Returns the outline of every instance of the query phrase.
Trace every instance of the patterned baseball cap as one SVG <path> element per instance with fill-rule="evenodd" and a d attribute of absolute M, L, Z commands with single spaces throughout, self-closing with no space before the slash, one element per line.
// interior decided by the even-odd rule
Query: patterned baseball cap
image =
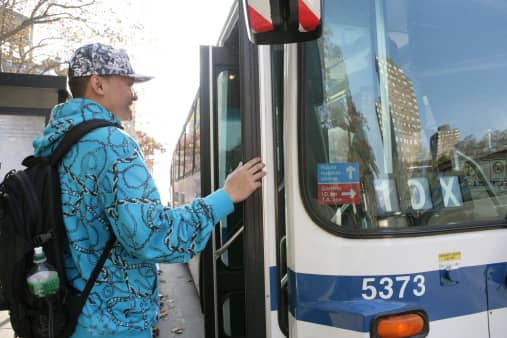
<path fill-rule="evenodd" d="M 132 78 L 137 82 L 143 82 L 151 79 L 154 77 L 137 74 L 134 71 L 130 63 L 129 57 L 124 49 L 116 49 L 109 45 L 98 43 L 88 44 L 78 48 L 75 52 L 69 63 L 69 68 L 68 72 L 69 78 L 84 77 L 95 75 L 103 76 L 116 75 Z"/>

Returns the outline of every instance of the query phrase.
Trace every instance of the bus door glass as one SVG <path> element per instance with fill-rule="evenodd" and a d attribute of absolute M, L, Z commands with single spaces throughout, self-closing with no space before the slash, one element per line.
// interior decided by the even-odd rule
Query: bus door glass
<path fill-rule="evenodd" d="M 239 74 L 237 69 L 229 69 L 219 72 L 217 79 L 217 117 L 218 161 L 217 165 L 218 173 L 218 186 L 223 186 L 227 175 L 234 170 L 242 158 L 241 146 L 242 142 L 241 131 L 241 118 L 239 106 Z M 226 269 L 237 271 L 242 271 L 243 261 L 243 250 L 242 233 L 243 219 L 242 204 L 236 204 L 235 212 L 220 222 L 220 246 L 223 247 L 231 243 L 219 258 Z M 244 294 L 240 292 L 235 292 L 228 295 L 224 302 L 222 309 L 224 321 L 224 332 L 229 336 L 243 335 L 244 325 Z"/>
<path fill-rule="evenodd" d="M 241 118 L 239 106 L 239 82 L 237 69 L 233 70 L 224 70 L 219 73 L 217 79 L 217 117 L 218 161 L 217 165 L 218 171 L 218 186 L 223 186 L 226 178 L 229 173 L 234 170 L 238 163 L 242 160 L 241 143 Z M 223 246 L 237 232 L 242 225 L 242 212 L 235 212 L 232 217 L 222 221 L 220 225 L 221 230 L 220 235 L 220 242 Z M 242 265 L 242 250 L 236 250 L 236 252 L 230 252 L 237 244 L 225 251 L 221 258 L 222 262 L 227 266 L 232 267 L 237 267 Z M 240 204 L 235 208 L 241 208 Z"/>

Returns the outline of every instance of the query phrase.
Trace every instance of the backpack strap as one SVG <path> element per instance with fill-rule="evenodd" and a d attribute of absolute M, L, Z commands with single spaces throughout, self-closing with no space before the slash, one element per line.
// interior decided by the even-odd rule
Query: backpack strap
<path fill-rule="evenodd" d="M 84 305 L 99 274 L 102 269 L 104 264 L 116 242 L 116 237 L 111 229 L 111 235 L 97 263 L 88 280 L 82 293 L 71 301 L 71 306 L 69 310 L 72 313 L 69 319 L 72 323 L 66 327 L 63 337 L 71 336 L 75 326 L 75 325 Z M 49 160 L 52 166 L 57 165 L 70 148 L 82 138 L 86 134 L 93 130 L 101 127 L 112 126 L 123 129 L 120 124 L 105 120 L 97 119 L 85 121 L 71 128 L 65 135 L 63 139 L 56 149 L 53 152 Z"/>
<path fill-rule="evenodd" d="M 68 322 L 65 327 L 62 333 L 61 332 L 61 337 L 70 337 L 74 332 L 76 324 L 88 297 L 104 264 L 116 242 L 116 237 L 111 231 L 111 236 L 108 241 L 98 261 L 87 282 L 84 289 L 81 294 L 76 294 L 69 298 L 69 310 L 70 314 L 68 318 Z"/>
<path fill-rule="evenodd" d="M 85 287 L 80 294 L 74 294 L 74 296 L 69 298 L 69 310 L 70 314 L 68 318 L 68 322 L 63 331 L 61 337 L 69 337 L 73 334 L 79 317 L 91 291 L 105 263 L 117 241 L 117 240 L 115 235 L 111 228 L 111 235 L 107 242 L 99 259 L 86 283 Z"/>
<path fill-rule="evenodd" d="M 116 236 L 112 233 L 96 265 L 89 278 L 81 296 L 81 300 L 80 308 L 82 308 L 101 270 L 112 249 L 116 242 Z"/>
<path fill-rule="evenodd" d="M 108 126 L 113 126 L 122 129 L 121 125 L 117 123 L 111 121 L 99 119 L 85 121 L 71 128 L 65 135 L 63 139 L 58 146 L 53 152 L 50 158 L 50 162 L 53 166 L 59 163 L 62 158 L 75 143 L 85 135 L 91 131 L 98 128 Z"/>

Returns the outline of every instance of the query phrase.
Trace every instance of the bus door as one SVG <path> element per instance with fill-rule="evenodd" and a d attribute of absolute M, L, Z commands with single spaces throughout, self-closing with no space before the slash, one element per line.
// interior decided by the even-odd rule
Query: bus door
<path fill-rule="evenodd" d="M 201 120 L 202 188 L 203 196 L 223 186 L 226 177 L 238 164 L 242 159 L 242 147 L 241 120 L 239 94 L 239 78 L 237 52 L 234 48 L 223 48 L 202 46 L 201 51 L 201 69 L 200 102 Z M 241 203 L 235 207 L 235 212 L 222 221 L 216 228 L 208 245 L 201 257 L 200 267 L 201 299 L 205 316 L 205 337 L 245 337 L 244 281 L 243 268 L 243 208 Z"/>

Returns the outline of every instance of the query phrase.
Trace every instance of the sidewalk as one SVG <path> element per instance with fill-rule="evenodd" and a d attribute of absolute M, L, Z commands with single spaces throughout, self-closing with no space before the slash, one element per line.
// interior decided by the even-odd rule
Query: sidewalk
<path fill-rule="evenodd" d="M 158 325 L 159 333 L 158 338 L 204 338 L 204 331 L 203 316 L 200 310 L 199 298 L 189 272 L 187 266 L 183 264 L 160 264 L 161 273 L 159 280 L 159 293 L 162 297 L 161 302 L 161 318 Z M 10 325 L 7 311 L 0 311 L 0 338 L 14 338 L 14 333 Z"/>
<path fill-rule="evenodd" d="M 0 311 L 0 338 L 10 338 L 14 337 L 14 332 L 11 327 L 7 311 Z"/>
<path fill-rule="evenodd" d="M 161 317 L 158 325 L 160 332 L 159 338 L 204 338 L 204 318 L 201 312 L 199 298 L 196 290 L 191 278 L 187 265 L 183 264 L 161 264 L 160 268 L 162 272 L 159 279 L 159 292 L 162 296 L 164 304 L 161 307 L 161 313 L 167 312 L 167 317 Z"/>

